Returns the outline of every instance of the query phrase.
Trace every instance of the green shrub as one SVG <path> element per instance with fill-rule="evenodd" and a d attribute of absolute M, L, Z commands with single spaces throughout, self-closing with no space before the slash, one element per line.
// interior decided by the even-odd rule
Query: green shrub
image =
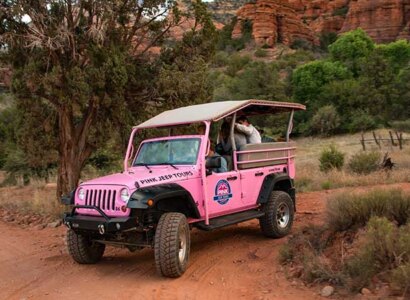
<path fill-rule="evenodd" d="M 227 52 L 222 51 L 218 51 L 214 56 L 213 61 L 213 66 L 218 67 L 223 67 L 227 65 L 229 60 L 229 56 Z"/>
<path fill-rule="evenodd" d="M 401 190 L 375 190 L 365 194 L 340 194 L 328 203 L 328 217 L 325 224 L 306 226 L 289 238 L 287 243 L 281 251 L 280 261 L 285 264 L 289 263 L 296 267 L 300 266 L 302 271 L 301 277 L 304 281 L 313 283 L 324 282 L 342 285 L 352 291 L 357 292 L 363 288 L 373 284 L 374 278 L 388 284 L 398 293 L 405 297 L 410 295 L 410 223 L 406 223 L 410 218 L 410 194 L 404 195 Z M 398 211 L 407 211 L 407 216 L 402 215 L 400 221 L 395 217 Z M 352 225 L 359 225 L 365 229 L 360 231 L 352 231 Z M 350 245 L 346 254 L 343 245 Z"/>
<path fill-rule="evenodd" d="M 380 168 L 380 164 L 381 156 L 379 152 L 374 151 L 372 152 L 360 152 L 353 155 L 349 161 L 348 166 L 349 170 L 353 172 L 353 173 L 365 175 L 376 171 Z"/>
<path fill-rule="evenodd" d="M 410 217 L 410 195 L 404 195 L 402 191 L 393 189 L 394 190 L 375 190 L 365 194 L 360 194 L 344 193 L 336 196 L 328 201 L 326 212 L 328 225 L 331 230 L 337 232 L 365 226 L 368 221 L 372 216 L 385 217 L 390 220 L 394 220 L 398 225 L 406 224 Z"/>
<path fill-rule="evenodd" d="M 299 178 L 295 181 L 296 189 L 299 192 L 304 192 L 309 191 L 311 190 L 312 180 L 311 178 L 305 177 L 297 177 Z"/>
<path fill-rule="evenodd" d="M 230 52 L 238 51 L 244 49 L 246 45 L 252 38 L 252 24 L 251 20 L 244 20 L 242 23 L 242 36 L 237 39 L 232 39 L 232 33 L 233 29 L 236 25 L 237 21 L 236 17 L 231 20 L 231 23 L 223 27 L 219 32 L 218 41 L 216 45 L 216 49 L 219 50 Z"/>
<path fill-rule="evenodd" d="M 349 260 L 345 266 L 345 271 L 349 279 L 348 284 L 351 290 L 359 290 L 369 284 L 374 276 L 379 272 L 390 273 L 388 280 L 392 282 L 401 292 L 405 292 L 410 283 L 410 270 L 409 266 L 410 260 L 410 225 L 399 228 L 386 218 L 372 217 L 367 224 L 365 239 L 366 243 L 359 253 Z"/>
<path fill-rule="evenodd" d="M 410 119 L 402 121 L 395 121 L 391 122 L 391 124 L 392 128 L 398 131 L 405 132 L 410 132 Z"/>
<path fill-rule="evenodd" d="M 291 248 L 288 244 L 284 244 L 279 250 L 279 259 L 281 263 L 284 263 L 290 261 L 294 258 L 295 252 L 294 254 L 293 248 Z"/>
<path fill-rule="evenodd" d="M 350 121 L 347 127 L 351 133 L 353 133 L 361 131 L 365 131 L 373 129 L 375 129 L 377 124 L 375 120 L 367 111 L 363 110 L 356 110 L 350 117 Z"/>
<path fill-rule="evenodd" d="M 242 56 L 239 54 L 235 54 L 231 56 L 228 62 L 228 66 L 226 70 L 226 74 L 232 77 L 234 77 L 238 71 L 242 70 L 246 65 L 252 61 L 250 56 L 246 55 Z"/>
<path fill-rule="evenodd" d="M 328 50 L 328 46 L 335 42 L 337 39 L 337 33 L 333 32 L 325 32 L 320 35 L 320 47 L 322 50 L 327 52 Z"/>
<path fill-rule="evenodd" d="M 335 107 L 332 105 L 327 105 L 320 108 L 313 117 L 311 121 L 311 129 L 312 133 L 316 134 L 320 134 L 322 136 L 328 136 L 334 133 L 340 124 L 340 119 Z"/>
<path fill-rule="evenodd" d="M 330 145 L 330 146 L 322 151 L 319 159 L 320 165 L 320 170 L 323 172 L 327 172 L 333 169 L 341 170 L 344 164 L 344 158 L 345 154 L 339 151 L 334 145 Z"/>
<path fill-rule="evenodd" d="M 356 255 L 349 259 L 342 268 L 341 272 L 345 275 L 344 278 L 344 285 L 350 290 L 356 292 L 360 291 L 364 287 L 368 286 L 371 281 L 371 278 L 377 273 L 377 269 L 375 263 L 372 253 L 364 250 L 362 250 L 360 255 Z"/>
<path fill-rule="evenodd" d="M 267 57 L 267 51 L 263 49 L 259 48 L 255 51 L 254 56 L 255 54 L 255 56 L 260 58 Z"/>
<path fill-rule="evenodd" d="M 321 188 L 324 190 L 328 190 L 332 188 L 332 182 L 328 180 L 327 180 L 323 182 L 322 181 Z"/>
<path fill-rule="evenodd" d="M 312 50 L 314 47 L 314 45 L 310 42 L 306 40 L 302 39 L 295 39 L 292 43 L 290 47 L 291 49 L 295 49 Z"/>
<path fill-rule="evenodd" d="M 409 291 L 410 285 L 410 261 L 408 261 L 408 262 L 399 266 L 395 269 L 392 271 L 391 280 L 393 287 L 399 290 Z"/>

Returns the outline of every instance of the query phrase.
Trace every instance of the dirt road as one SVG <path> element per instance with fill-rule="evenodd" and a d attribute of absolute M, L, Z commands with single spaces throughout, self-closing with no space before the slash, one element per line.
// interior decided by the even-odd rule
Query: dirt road
<path fill-rule="evenodd" d="M 74 263 L 65 251 L 65 228 L 37 230 L 33 229 L 22 229 L 16 225 L 0 222 L 0 299 L 178 299 L 319 299 L 318 288 L 310 289 L 299 282 L 292 282 L 287 279 L 285 272 L 278 262 L 278 254 L 280 247 L 286 239 L 270 240 L 263 237 L 260 232 L 258 222 L 255 220 L 209 233 L 196 230 L 192 230 L 192 248 L 189 268 L 182 278 L 174 279 L 166 279 L 158 276 L 155 271 L 153 251 L 148 249 L 135 253 L 130 253 L 125 250 L 109 248 L 100 264 L 84 266 Z M 296 227 L 321 218 L 326 199 L 330 192 L 300 193 L 298 200 L 298 212 L 296 216 Z M 410 184 L 405 184 L 404 188 L 410 191 Z"/>

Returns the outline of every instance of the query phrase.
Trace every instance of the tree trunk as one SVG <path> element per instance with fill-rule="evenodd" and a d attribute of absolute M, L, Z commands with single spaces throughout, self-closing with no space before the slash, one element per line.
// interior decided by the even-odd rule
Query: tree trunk
<path fill-rule="evenodd" d="M 87 114 L 86 119 L 90 118 L 90 122 L 82 122 L 78 125 L 74 127 L 73 118 L 73 114 L 69 108 L 66 107 L 59 110 L 59 160 L 57 184 L 57 199 L 60 199 L 62 195 L 68 195 L 71 191 L 77 187 L 84 164 L 91 154 L 91 149 L 86 143 L 92 117 L 92 111 L 88 111 L 91 115 Z"/>

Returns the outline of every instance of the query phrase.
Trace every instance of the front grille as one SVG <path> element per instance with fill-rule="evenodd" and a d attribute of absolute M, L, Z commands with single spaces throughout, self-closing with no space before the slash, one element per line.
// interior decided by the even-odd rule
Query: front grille
<path fill-rule="evenodd" d="M 96 206 L 103 210 L 104 211 L 115 211 L 115 202 L 117 194 L 117 190 L 105 189 L 87 189 L 86 191 L 85 204 L 88 205 Z"/>

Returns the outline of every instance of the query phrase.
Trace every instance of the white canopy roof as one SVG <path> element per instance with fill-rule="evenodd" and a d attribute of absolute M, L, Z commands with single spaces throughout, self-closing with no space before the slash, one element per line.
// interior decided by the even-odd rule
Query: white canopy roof
<path fill-rule="evenodd" d="M 290 111 L 293 110 L 305 110 L 305 106 L 297 103 L 279 102 L 260 100 L 253 100 L 229 101 L 217 102 L 188 106 L 162 112 L 162 113 L 148 120 L 137 126 L 137 128 L 147 128 L 169 126 L 206 121 L 217 121 L 237 111 L 241 110 L 241 115 L 251 115 L 266 114 Z"/>

